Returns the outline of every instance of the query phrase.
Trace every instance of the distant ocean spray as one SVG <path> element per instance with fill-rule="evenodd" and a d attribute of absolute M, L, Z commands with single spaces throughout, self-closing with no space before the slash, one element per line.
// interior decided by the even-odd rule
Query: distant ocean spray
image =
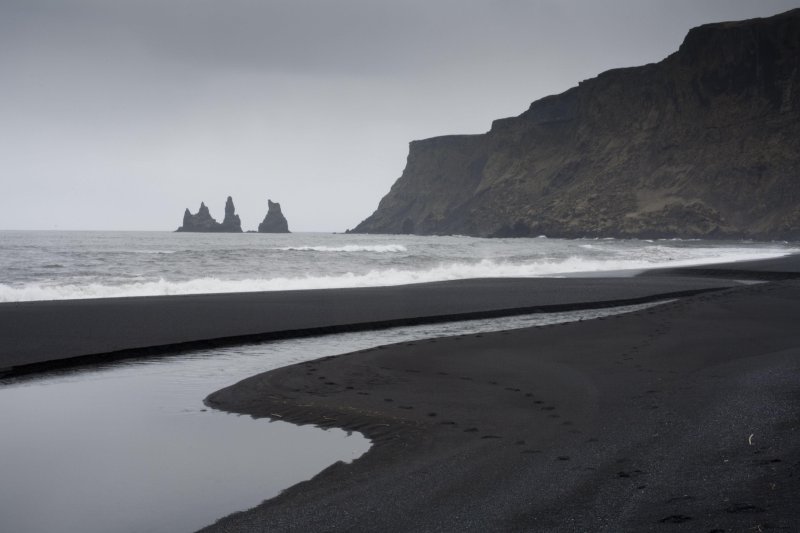
<path fill-rule="evenodd" d="M 292 234 L 205 234 L 154 232 L 59 232 L 0 231 L 0 302 L 63 299 L 182 294 L 313 289 L 395 285 L 469 278 L 556 276 L 578 273 L 690 265 L 776 257 L 800 251 L 799 243 L 714 241 L 585 239 L 569 240 L 540 238 L 526 239 L 483 239 L 457 236 L 433 237 L 386 235 Z"/>

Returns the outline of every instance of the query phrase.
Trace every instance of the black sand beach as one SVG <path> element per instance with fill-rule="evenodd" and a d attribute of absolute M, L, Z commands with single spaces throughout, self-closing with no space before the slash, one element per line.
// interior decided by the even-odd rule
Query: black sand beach
<path fill-rule="evenodd" d="M 473 280 L 381 288 L 0 304 L 0 367 L 12 375 L 76 363 L 84 364 L 206 345 L 427 322 L 598 307 L 681 297 L 676 301 L 636 313 L 577 323 L 393 345 L 295 365 L 255 376 L 208 396 L 207 405 L 231 412 L 362 432 L 375 442 L 370 451 L 350 465 L 339 464 L 251 510 L 223 518 L 206 531 L 735 531 L 800 530 L 796 498 L 800 491 L 800 327 L 800 264 L 797 256 L 779 260 L 653 272 L 634 278 L 598 278 Z M 771 280 L 748 286 L 732 280 Z"/>
<path fill-rule="evenodd" d="M 256 376 L 208 396 L 209 406 L 251 415 L 360 431 L 375 441 L 372 450 L 351 465 L 337 465 L 252 510 L 227 517 L 206 531 L 726 531 L 800 531 L 800 511 L 795 503 L 800 490 L 800 327 L 800 280 L 782 280 L 698 295 L 640 312 L 593 321 L 395 345 L 296 365 Z M 774 261 L 766 269 L 787 272 L 796 267 L 796 258 L 788 258 L 776 270 Z M 726 264 L 715 270 L 736 269 L 756 278 L 760 263 L 747 271 Z"/>
<path fill-rule="evenodd" d="M 667 277 L 635 280 L 604 279 L 478 279 L 388 287 L 120 298 L 0 303 L 0 374 L 13 375 L 78 364 L 89 364 L 145 355 L 172 353 L 178 350 L 317 334 L 464 319 L 495 317 L 542 311 L 549 312 L 651 301 L 669 295 L 678 296 L 736 285 L 727 281 L 703 279 L 679 279 Z"/>

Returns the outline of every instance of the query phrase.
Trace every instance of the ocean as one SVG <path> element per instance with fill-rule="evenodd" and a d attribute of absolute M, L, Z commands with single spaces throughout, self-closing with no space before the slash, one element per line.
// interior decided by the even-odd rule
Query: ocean
<path fill-rule="evenodd" d="M 458 236 L 365 235 L 310 233 L 276 234 L 217 234 L 154 232 L 0 231 L 0 302 L 107 297 L 333 288 L 394 285 L 469 278 L 500 277 L 561 276 L 584 272 L 635 270 L 657 267 L 691 265 L 776 257 L 800 251 L 799 243 L 775 242 L 683 240 L 552 239 L 543 237 L 526 239 L 487 239 Z"/>

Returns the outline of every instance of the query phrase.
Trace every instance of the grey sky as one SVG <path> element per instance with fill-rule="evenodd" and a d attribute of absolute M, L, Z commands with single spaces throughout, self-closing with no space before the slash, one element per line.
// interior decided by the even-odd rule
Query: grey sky
<path fill-rule="evenodd" d="M 176 229 L 187 206 L 194 212 L 202 199 L 220 221 L 226 196 L 232 194 L 245 229 L 255 229 L 266 212 L 267 197 L 280 202 L 293 231 L 343 231 L 367 217 L 403 170 L 410 140 L 452 133 L 484 133 L 493 119 L 520 114 L 535 99 L 564 90 L 607 69 L 658 61 L 677 49 L 688 29 L 702 23 L 773 15 L 800 5 L 799 0 L 618 0 L 605 2 L 569 0 L 424 1 L 332 0 L 0 0 L 0 229 Z"/>

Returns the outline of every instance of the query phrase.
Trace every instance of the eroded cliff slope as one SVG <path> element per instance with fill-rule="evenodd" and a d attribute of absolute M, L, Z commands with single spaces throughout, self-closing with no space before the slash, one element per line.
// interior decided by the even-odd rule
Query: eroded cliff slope
<path fill-rule="evenodd" d="M 565 92 L 536 101 L 520 116 L 495 121 L 487 134 L 443 137 L 411 142 L 406 169 L 373 213 L 352 231 L 363 233 L 463 234 L 481 236 L 523 236 L 543 234 L 554 237 L 606 236 L 621 237 L 674 237 L 800 239 L 800 8 L 774 17 L 705 25 L 691 30 L 677 52 L 656 64 L 608 71 Z"/>

